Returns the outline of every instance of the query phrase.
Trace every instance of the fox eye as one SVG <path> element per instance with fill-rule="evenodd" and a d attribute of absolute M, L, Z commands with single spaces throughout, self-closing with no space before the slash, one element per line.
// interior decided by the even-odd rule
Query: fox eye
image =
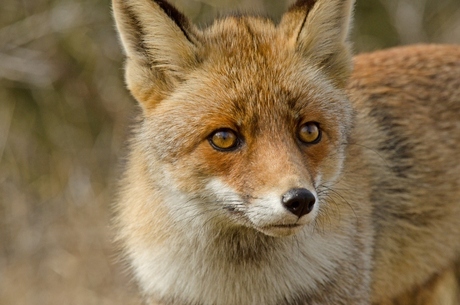
<path fill-rule="evenodd" d="M 308 122 L 302 125 L 301 125 L 298 131 L 298 137 L 300 141 L 306 144 L 315 144 L 321 141 L 321 135 L 322 137 L 321 131 L 319 127 L 319 124 L 315 122 Z"/>
<path fill-rule="evenodd" d="M 229 151 L 233 150 L 237 148 L 239 143 L 239 139 L 235 131 L 234 131 L 230 129 L 221 129 L 216 131 L 215 131 L 210 135 L 209 140 L 210 143 L 213 148 L 220 151 Z"/>

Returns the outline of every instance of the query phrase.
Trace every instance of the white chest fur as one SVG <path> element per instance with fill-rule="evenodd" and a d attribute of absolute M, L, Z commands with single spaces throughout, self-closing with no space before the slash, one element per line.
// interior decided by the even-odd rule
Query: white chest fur
<path fill-rule="evenodd" d="M 263 236 L 258 232 L 247 230 L 240 232 L 227 233 L 202 231 L 199 236 L 193 237 L 186 233 L 161 245 L 148 246 L 132 255 L 134 269 L 137 277 L 145 293 L 160 301 L 174 302 L 190 304 L 219 304 L 224 305 L 238 304 L 243 305 L 292 303 L 297 295 L 308 295 L 334 274 L 338 262 L 347 256 L 345 244 L 349 241 L 339 234 L 322 234 L 307 227 L 299 234 L 290 237 L 276 238 Z"/>

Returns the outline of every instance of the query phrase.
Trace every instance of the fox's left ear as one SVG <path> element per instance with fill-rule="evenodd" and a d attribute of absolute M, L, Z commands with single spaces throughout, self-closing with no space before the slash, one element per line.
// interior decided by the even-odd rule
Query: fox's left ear
<path fill-rule="evenodd" d="M 335 83 L 341 87 L 345 85 L 352 70 L 351 47 L 348 38 L 351 26 L 354 0 L 298 0 L 283 17 L 278 28 L 291 38 L 292 46 L 304 56 L 309 62 L 316 65 L 325 72 Z"/>

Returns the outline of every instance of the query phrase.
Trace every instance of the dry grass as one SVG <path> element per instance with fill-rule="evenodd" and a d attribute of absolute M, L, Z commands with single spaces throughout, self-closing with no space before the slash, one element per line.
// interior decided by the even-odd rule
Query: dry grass
<path fill-rule="evenodd" d="M 117 261 L 109 230 L 110 206 L 117 169 L 129 120 L 135 108 L 135 103 L 124 88 L 122 77 L 122 57 L 110 15 L 110 4 L 108 0 L 53 1 L 49 0 L 2 1 L 0 13 L 0 304 L 135 304 L 139 302 L 136 289 Z M 396 44 L 421 41 L 460 42 L 460 3 L 455 0 L 361 0 L 358 4 L 354 41 L 358 50 L 368 50 Z M 206 22 L 211 14 L 239 2 L 248 7 L 248 2 L 276 16 L 286 4 L 269 0 L 238 1 L 234 0 L 216 1 L 175 0 L 197 21 Z"/>

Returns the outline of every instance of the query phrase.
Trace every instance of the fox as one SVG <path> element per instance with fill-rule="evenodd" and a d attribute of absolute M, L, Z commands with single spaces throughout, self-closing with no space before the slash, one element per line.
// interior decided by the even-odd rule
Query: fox
<path fill-rule="evenodd" d="M 127 87 L 139 106 L 139 111 L 128 140 L 128 150 L 114 206 L 116 241 L 146 303 L 153 305 L 392 305 L 460 305 L 460 45 L 416 45 L 399 47 L 353 56 L 350 36 L 355 0 L 297 0 L 277 22 L 256 14 L 236 13 L 216 18 L 212 24 L 200 28 L 166 0 L 112 0 L 113 15 L 126 58 L 125 77 Z"/>

